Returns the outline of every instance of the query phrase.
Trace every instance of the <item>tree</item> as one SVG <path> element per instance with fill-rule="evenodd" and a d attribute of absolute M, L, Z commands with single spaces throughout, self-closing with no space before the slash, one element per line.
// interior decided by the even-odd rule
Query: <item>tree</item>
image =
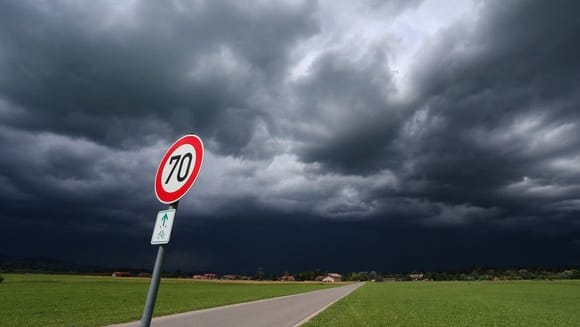
<path fill-rule="evenodd" d="M 558 274 L 561 279 L 570 279 L 574 276 L 575 272 L 572 270 L 565 270 Z"/>
<path fill-rule="evenodd" d="M 352 272 L 350 276 L 349 280 L 354 281 L 358 281 L 359 279 L 359 274 L 356 272 Z"/>
<path fill-rule="evenodd" d="M 505 276 L 510 279 L 512 279 L 517 276 L 517 272 L 513 269 L 507 269 L 505 272 Z"/>
<path fill-rule="evenodd" d="M 365 271 L 358 273 L 359 281 L 368 281 L 369 279 L 369 273 Z"/>
<path fill-rule="evenodd" d="M 255 274 L 255 280 L 261 280 L 259 281 L 263 280 L 264 274 L 263 269 L 262 267 L 258 267 L 258 268 Z"/>
<path fill-rule="evenodd" d="M 3 283 L 1 282 L 5 279 L 4 278 L 1 274 L 0 277 L 0 283 Z"/>
<path fill-rule="evenodd" d="M 318 269 L 316 270 L 306 270 L 299 273 L 295 276 L 297 280 L 305 281 L 306 280 L 314 280 L 316 276 L 318 276 L 320 273 Z"/>

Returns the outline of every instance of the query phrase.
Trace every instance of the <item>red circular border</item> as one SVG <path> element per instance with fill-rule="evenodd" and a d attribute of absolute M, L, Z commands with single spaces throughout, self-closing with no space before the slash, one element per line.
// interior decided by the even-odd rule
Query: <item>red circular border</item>
<path fill-rule="evenodd" d="M 170 204 L 178 201 L 185 195 L 194 183 L 198 175 L 202 165 L 204 154 L 203 142 L 201 140 L 198 136 L 192 134 L 188 134 L 177 140 L 167 151 L 164 155 L 157 169 L 155 180 L 155 193 L 158 200 L 165 204 Z M 189 178 L 183 186 L 174 192 L 167 192 L 163 189 L 161 181 L 162 169 L 174 151 L 183 144 L 190 144 L 194 148 L 196 155 L 193 171 Z"/>

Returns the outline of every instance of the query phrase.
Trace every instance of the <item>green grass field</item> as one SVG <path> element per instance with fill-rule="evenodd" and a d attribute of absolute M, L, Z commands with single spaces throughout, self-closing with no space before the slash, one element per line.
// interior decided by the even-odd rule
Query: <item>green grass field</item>
<path fill-rule="evenodd" d="M 307 324 L 308 327 L 325 326 L 540 326 L 580 326 L 580 281 L 504 281 L 500 282 L 416 282 L 368 283 L 333 305 Z"/>
<path fill-rule="evenodd" d="M 150 279 L 84 276 L 21 274 L 5 274 L 5 279 L 0 285 L 0 326 L 98 326 L 140 319 L 149 285 Z M 317 290 L 329 286 L 315 283 L 300 283 L 262 282 L 258 283 L 240 282 L 204 282 L 182 279 L 162 279 L 155 310 L 156 316 L 198 309 Z"/>

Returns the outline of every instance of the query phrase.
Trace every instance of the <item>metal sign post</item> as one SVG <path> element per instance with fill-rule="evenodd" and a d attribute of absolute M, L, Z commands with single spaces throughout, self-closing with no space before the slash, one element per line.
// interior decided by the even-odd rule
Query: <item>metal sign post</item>
<path fill-rule="evenodd" d="M 159 244 L 158 252 L 154 267 L 151 281 L 145 305 L 143 314 L 140 325 L 142 327 L 149 327 L 151 322 L 159 287 L 162 270 L 166 249 L 167 244 Z M 176 210 L 178 206 L 178 201 L 169 206 L 169 209 L 173 209 Z"/>
<path fill-rule="evenodd" d="M 140 326 L 149 327 L 151 322 L 159 287 L 163 264 L 167 245 L 170 239 L 175 216 L 179 201 L 189 190 L 196 180 L 202 165 L 204 154 L 203 143 L 199 137 L 193 134 L 188 134 L 175 141 L 164 155 L 157 169 L 155 180 L 155 194 L 160 203 L 169 204 L 169 209 L 158 213 L 151 240 L 151 245 L 159 245 L 158 252 L 153 271 L 150 285 Z"/>

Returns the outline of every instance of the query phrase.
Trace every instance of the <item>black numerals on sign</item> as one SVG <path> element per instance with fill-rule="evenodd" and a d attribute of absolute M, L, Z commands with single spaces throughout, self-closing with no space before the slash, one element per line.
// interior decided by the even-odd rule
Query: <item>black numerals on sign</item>
<path fill-rule="evenodd" d="M 187 175 L 188 176 L 192 161 L 192 154 L 190 153 L 186 153 L 182 158 L 179 164 L 179 168 L 177 176 L 178 181 L 181 182 L 186 179 Z M 181 175 L 183 166 L 183 164 L 186 158 L 188 159 L 187 163 L 187 167 L 183 172 L 183 176 Z"/>
<path fill-rule="evenodd" d="M 174 164 L 165 182 L 166 185 L 171 178 L 179 163 L 179 166 L 176 177 L 178 182 L 182 182 L 187 178 L 191 165 L 193 157 L 191 153 L 187 153 L 184 155 L 176 155 L 171 157 L 169 161 L 169 165 Z M 187 168 L 183 169 L 184 162 L 187 157 Z"/>

